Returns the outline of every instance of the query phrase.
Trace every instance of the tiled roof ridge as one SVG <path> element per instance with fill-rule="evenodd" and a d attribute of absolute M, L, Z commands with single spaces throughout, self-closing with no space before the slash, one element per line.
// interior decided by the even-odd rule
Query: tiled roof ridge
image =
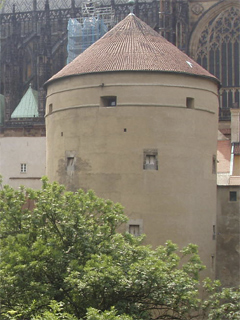
<path fill-rule="evenodd" d="M 56 74 L 48 81 L 51 81 L 63 77 L 81 74 L 92 73 L 115 71 L 157 71 L 183 73 L 209 77 L 217 80 L 216 78 L 175 46 L 160 35 L 144 22 L 133 14 L 130 14 L 115 26 L 102 37 Z"/>

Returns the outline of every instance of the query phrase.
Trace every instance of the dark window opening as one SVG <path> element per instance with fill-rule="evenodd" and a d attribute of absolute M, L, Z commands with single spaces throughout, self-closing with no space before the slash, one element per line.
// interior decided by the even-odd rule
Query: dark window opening
<path fill-rule="evenodd" d="M 158 170 L 158 154 L 157 150 L 146 150 L 144 151 L 143 168 L 145 170 Z"/>
<path fill-rule="evenodd" d="M 194 98 L 188 97 L 186 99 L 186 107 L 190 109 L 193 109 L 194 107 Z"/>
<path fill-rule="evenodd" d="M 229 194 L 229 201 L 237 201 L 237 192 L 235 191 L 230 191 Z"/>
<path fill-rule="evenodd" d="M 49 114 L 51 114 L 53 109 L 53 105 L 51 104 L 49 104 Z"/>
<path fill-rule="evenodd" d="M 117 97 L 115 96 L 104 96 L 106 97 L 101 97 L 101 106 L 108 107 L 112 107 L 117 105 Z"/>
<path fill-rule="evenodd" d="M 67 160 L 67 167 L 73 167 L 74 163 L 74 157 L 68 157 Z"/>
<path fill-rule="evenodd" d="M 135 236 L 139 236 L 140 234 L 140 226 L 138 225 L 129 225 L 129 233 Z"/>

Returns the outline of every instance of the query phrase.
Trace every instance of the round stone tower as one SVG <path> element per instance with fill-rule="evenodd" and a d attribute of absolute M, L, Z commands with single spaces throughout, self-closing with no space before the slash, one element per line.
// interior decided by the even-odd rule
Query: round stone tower
<path fill-rule="evenodd" d="M 50 179 L 66 185 L 68 189 L 73 190 L 80 188 L 94 190 L 98 196 L 120 202 L 129 218 L 128 231 L 135 234 L 143 233 L 147 235 L 146 242 L 156 246 L 164 243 L 169 239 L 181 246 L 191 243 L 198 244 L 201 256 L 208 269 L 208 275 L 213 275 L 214 269 L 215 245 L 214 241 L 216 206 L 216 154 L 218 111 L 218 80 L 131 13 L 122 21 L 47 82 L 46 122 L 47 136 L 47 174 Z"/>

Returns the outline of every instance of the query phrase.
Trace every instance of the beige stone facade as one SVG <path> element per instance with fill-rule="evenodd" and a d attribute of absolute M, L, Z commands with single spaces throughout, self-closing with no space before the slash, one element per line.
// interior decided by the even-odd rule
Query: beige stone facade
<path fill-rule="evenodd" d="M 231 135 L 224 125 L 220 127 L 221 133 L 218 139 L 218 153 L 217 157 L 218 161 L 217 202 L 217 223 L 216 236 L 217 238 L 216 275 L 221 281 L 224 286 L 238 286 L 240 283 L 240 205 L 240 109 L 231 109 L 231 122 L 228 127 L 231 127 Z"/>
<path fill-rule="evenodd" d="M 47 174 L 51 180 L 57 180 L 72 190 L 79 188 L 92 189 L 101 197 L 108 198 L 121 203 L 130 219 L 130 227 L 138 225 L 139 230 L 147 234 L 146 242 L 156 246 L 164 243 L 170 239 L 182 246 L 191 242 L 199 245 L 201 255 L 208 268 L 208 275 L 213 275 L 215 252 L 215 242 L 213 238 L 213 225 L 215 225 L 216 199 L 216 178 L 215 165 L 217 132 L 218 88 L 214 79 L 180 74 L 169 74 L 157 72 L 116 72 L 113 73 L 89 74 L 58 80 L 48 85 L 46 124 L 47 128 Z M 104 97 L 116 97 L 116 106 L 103 106 Z M 152 156 L 153 167 L 147 168 L 146 158 Z M 190 97 L 192 105 L 188 105 Z"/>
<path fill-rule="evenodd" d="M 0 139 L 0 173 L 3 177 L 3 184 L 7 184 L 17 189 L 20 185 L 37 189 L 41 188 L 41 178 L 45 175 L 46 147 L 46 137 L 6 137 L 2 136 Z"/>
<path fill-rule="evenodd" d="M 228 287 L 234 287 L 240 285 L 240 208 L 239 204 L 240 200 L 240 183 L 237 185 L 218 185 L 218 190 L 217 197 L 218 201 L 217 220 L 217 235 L 216 233 L 217 241 L 216 272 L 216 277 L 221 280 L 223 286 Z"/>
<path fill-rule="evenodd" d="M 210 239 L 210 246 L 203 262 L 214 267 L 214 253 L 209 257 L 214 241 L 218 242 L 217 275 L 225 285 L 239 283 L 240 276 L 236 271 L 239 266 L 239 216 L 240 154 L 236 152 L 232 155 L 232 143 L 239 144 L 239 130 L 239 116 L 230 123 L 230 108 L 236 114 L 240 99 L 239 74 L 239 38 L 240 0 L 160 0 L 160 20 L 160 24 L 155 24 L 151 10 L 143 9 L 147 19 L 156 30 L 191 56 L 192 60 L 176 61 L 177 65 L 189 63 L 187 71 L 192 72 L 191 64 L 194 60 L 220 79 L 222 86 L 220 93 L 220 128 L 223 133 L 218 161 L 218 213 L 217 224 L 198 212 L 195 216 L 182 214 L 186 202 L 188 210 L 201 206 L 203 184 L 211 180 L 209 158 L 214 163 L 213 151 L 208 144 L 215 128 L 212 124 L 213 112 L 212 103 L 215 94 L 214 81 L 200 77 L 178 74 L 155 74 L 153 79 L 149 72 L 119 74 L 109 73 L 85 75 L 50 84 L 46 109 L 47 119 L 52 136 L 48 140 L 49 175 L 54 179 L 67 184 L 68 188 L 75 189 L 79 187 L 96 189 L 97 193 L 123 203 L 130 218 L 128 230 L 134 233 L 147 233 L 153 243 L 157 244 L 172 236 L 176 241 L 183 240 L 181 229 L 188 217 L 186 229 L 190 239 L 195 233 L 194 225 L 198 223 L 207 233 L 202 233 L 202 247 L 209 245 L 203 238 Z M 26 11 L 33 11 L 33 1 L 15 1 L 17 11 L 25 11 L 15 16 L 19 24 L 28 25 L 20 30 L 23 51 L 18 50 L 20 37 L 12 37 L 19 31 L 12 25 L 8 28 L 10 21 L 2 19 L 2 91 L 6 99 L 5 120 L 0 106 L 0 172 L 4 177 L 4 182 L 17 187 L 21 184 L 36 187 L 40 186 L 40 177 L 45 174 L 44 102 L 45 92 L 41 89 L 44 81 L 63 66 L 66 56 L 66 31 L 63 10 L 55 10 L 54 1 L 49 2 L 54 14 L 50 15 L 41 13 L 38 20 L 40 28 L 29 30 L 30 26 L 37 25 L 31 20 L 26 20 Z M 38 105 L 41 118 L 6 123 L 20 97 L 18 90 L 25 90 L 31 82 L 40 91 Z M 155 157 L 159 170 L 146 170 L 144 162 L 148 161 L 150 166 Z M 30 164 L 27 174 L 19 172 L 22 159 Z M 160 52 L 147 62 L 153 62 L 165 55 L 168 65 L 173 59 Z M 93 61 L 86 58 L 85 65 L 98 67 L 99 52 Z M 206 200 L 211 198 L 209 207 L 212 213 L 214 195 L 206 188 Z M 113 60 L 109 61 L 109 54 L 104 53 L 107 66 L 114 64 L 116 52 L 112 55 Z M 237 191 L 237 202 L 229 201 L 230 192 Z M 59 25 L 60 20 L 63 32 L 58 32 L 57 41 L 54 26 Z M 168 214 L 168 210 L 177 211 L 177 207 L 182 208 L 177 221 L 177 213 Z M 110 102 L 115 103 L 115 96 L 117 108 L 104 107 Z M 69 8 L 75 1 L 65 1 Z M 137 59 L 132 59 L 132 66 L 137 66 Z M 12 9 L 11 1 L 5 1 L 7 6 Z M 136 6 L 134 10 L 141 15 L 142 11 Z M 201 232 L 199 228 L 199 234 L 192 241 L 199 240 Z M 46 34 L 51 41 L 43 41 Z M 124 57 L 120 63 L 130 62 Z M 37 38 L 39 51 L 35 52 Z M 43 1 L 38 1 L 38 11 Z M 24 60 L 18 56 L 22 51 Z M 46 16 L 50 19 L 46 27 Z M 4 32 L 10 32 L 7 39 Z M 212 226 L 213 242 L 210 236 Z M 22 143 L 16 138 L 23 137 Z M 173 231 L 168 235 L 169 226 Z M 125 49 L 118 45 L 117 50 Z M 15 51 L 9 50 L 9 44 Z M 26 143 L 26 136 L 31 143 Z M 42 56 L 44 51 L 48 56 Z"/>

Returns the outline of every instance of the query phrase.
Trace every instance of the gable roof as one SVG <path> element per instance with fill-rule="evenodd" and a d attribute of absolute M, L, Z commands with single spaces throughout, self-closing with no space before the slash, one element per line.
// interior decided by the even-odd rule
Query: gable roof
<path fill-rule="evenodd" d="M 157 71 L 182 73 L 209 77 L 218 81 L 215 77 L 180 50 L 161 36 L 149 26 L 131 13 L 102 37 L 56 74 L 47 82 L 64 77 L 75 75 L 90 73 L 118 71 Z"/>
<path fill-rule="evenodd" d="M 38 111 L 38 93 L 37 91 L 32 89 L 31 84 L 23 97 L 22 98 L 15 110 L 13 112 L 11 116 L 11 118 L 22 118 L 37 117 L 39 116 Z"/>

